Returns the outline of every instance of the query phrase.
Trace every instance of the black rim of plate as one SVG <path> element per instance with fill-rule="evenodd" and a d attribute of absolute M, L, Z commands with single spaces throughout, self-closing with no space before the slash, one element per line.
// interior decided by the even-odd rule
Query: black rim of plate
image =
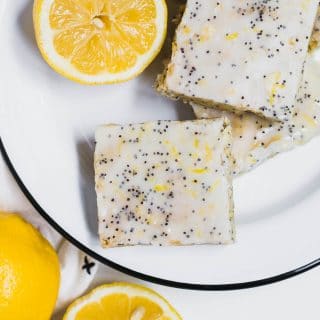
<path fill-rule="evenodd" d="M 0 139 L 0 152 L 8 168 L 22 192 L 39 214 L 59 233 L 79 249 L 101 263 L 116 270 L 141 280 L 146 281 L 165 286 L 182 289 L 209 291 L 221 291 L 245 289 L 266 285 L 281 281 L 296 276 L 320 265 L 320 258 L 319 258 L 304 265 L 284 273 L 270 277 L 247 282 L 219 284 L 203 284 L 179 282 L 156 277 L 149 275 L 127 268 L 101 256 L 84 245 L 67 232 L 53 220 L 50 216 L 37 202 L 24 184 L 14 167 L 5 148 L 3 141 Z"/>

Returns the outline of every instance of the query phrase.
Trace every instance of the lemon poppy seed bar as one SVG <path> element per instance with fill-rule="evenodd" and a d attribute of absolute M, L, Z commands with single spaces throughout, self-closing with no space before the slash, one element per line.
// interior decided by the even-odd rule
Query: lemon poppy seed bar
<path fill-rule="evenodd" d="M 176 32 L 171 60 L 166 69 L 165 73 L 158 77 L 157 88 L 162 93 L 171 97 L 196 102 L 208 107 L 217 106 L 222 109 L 239 112 L 250 111 L 271 119 L 280 120 L 288 119 L 293 115 L 295 97 L 300 82 L 302 66 L 306 56 L 309 41 L 318 6 L 318 0 L 237 0 L 215 1 L 188 0 L 185 11 Z"/>
<path fill-rule="evenodd" d="M 307 142 L 320 133 L 320 94 L 319 90 L 320 68 L 320 63 L 317 56 L 318 52 L 315 51 L 308 53 L 305 65 L 302 79 L 295 102 L 295 112 L 290 120 L 281 122 L 268 120 L 251 113 L 238 114 L 213 108 L 207 108 L 193 103 L 193 108 L 197 118 L 212 118 L 227 117 L 231 122 L 233 141 L 232 146 L 233 156 L 235 160 L 234 171 L 235 175 L 245 172 L 255 167 L 267 159 L 277 154 L 288 150 Z M 315 46 L 319 48 L 319 44 L 314 43 Z"/>
<path fill-rule="evenodd" d="M 133 245 L 169 245 L 222 244 L 232 243 L 234 239 L 232 190 L 231 175 L 233 159 L 231 157 L 231 136 L 230 125 L 226 119 L 188 121 L 162 121 L 123 125 L 107 125 L 99 127 L 96 132 L 95 169 L 95 177 L 98 207 L 99 233 L 102 247 L 110 247 Z"/>

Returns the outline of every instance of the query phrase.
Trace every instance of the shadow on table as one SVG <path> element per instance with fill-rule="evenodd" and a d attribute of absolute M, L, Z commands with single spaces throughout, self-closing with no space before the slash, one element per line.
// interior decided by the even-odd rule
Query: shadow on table
<path fill-rule="evenodd" d="M 79 168 L 80 182 L 80 191 L 83 209 L 84 209 L 86 219 L 90 232 L 96 237 L 98 233 L 97 207 L 96 198 L 94 178 L 94 139 L 78 141 L 77 144 L 78 164 Z"/>

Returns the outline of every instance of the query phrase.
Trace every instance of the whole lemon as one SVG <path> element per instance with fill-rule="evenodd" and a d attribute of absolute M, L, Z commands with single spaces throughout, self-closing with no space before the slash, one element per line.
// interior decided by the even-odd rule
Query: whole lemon
<path fill-rule="evenodd" d="M 59 261 L 55 251 L 48 242 L 37 230 L 18 215 L 0 212 L 0 319 L 13 320 L 49 320 L 55 305 L 59 289 L 60 273 Z"/>

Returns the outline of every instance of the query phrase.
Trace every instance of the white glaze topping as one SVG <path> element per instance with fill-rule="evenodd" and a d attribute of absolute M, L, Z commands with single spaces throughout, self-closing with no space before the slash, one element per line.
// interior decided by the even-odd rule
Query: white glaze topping
<path fill-rule="evenodd" d="M 160 121 L 141 124 L 117 125 L 107 125 L 99 127 L 96 132 L 95 169 L 96 190 L 98 200 L 99 232 L 102 245 L 108 247 L 123 245 L 150 244 L 165 245 L 185 245 L 209 243 L 222 244 L 233 242 L 234 237 L 233 224 L 233 207 L 231 177 L 233 159 L 231 155 L 231 135 L 229 121 L 221 118 L 216 120 L 172 121 Z"/>
<path fill-rule="evenodd" d="M 288 119 L 292 116 L 295 98 L 301 78 L 301 72 L 317 10 L 318 0 L 245 0 L 209 1 L 188 0 L 182 19 L 177 29 L 172 56 L 162 86 L 167 93 L 172 95 L 181 96 L 185 99 L 200 99 L 208 106 L 222 104 L 237 111 L 248 110 L 266 117 L 281 120 Z"/>

